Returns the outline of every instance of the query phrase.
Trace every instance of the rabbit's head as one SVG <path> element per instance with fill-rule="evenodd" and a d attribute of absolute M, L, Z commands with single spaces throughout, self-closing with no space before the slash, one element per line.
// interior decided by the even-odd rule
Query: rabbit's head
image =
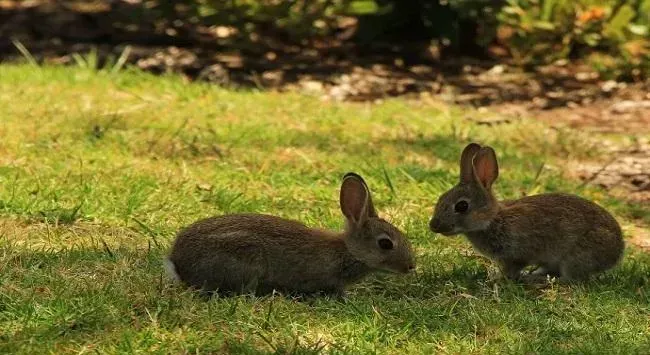
<path fill-rule="evenodd" d="M 403 234 L 394 226 L 378 216 L 373 204 L 369 189 L 362 177 L 354 173 L 349 173 L 344 176 L 340 193 L 340 207 L 347 221 L 345 242 L 349 251 L 356 258 L 372 268 L 401 273 L 407 273 L 415 268 L 411 247 L 409 242 Z"/>
<path fill-rule="evenodd" d="M 446 236 L 486 229 L 498 212 L 498 204 L 491 191 L 491 186 L 498 176 L 498 166 L 494 150 L 490 146 L 482 147 L 474 142 L 466 146 L 461 155 L 460 166 L 460 179 L 459 183 L 440 197 L 436 205 L 433 216 L 429 224 L 430 228 L 433 232 L 442 234 Z"/>

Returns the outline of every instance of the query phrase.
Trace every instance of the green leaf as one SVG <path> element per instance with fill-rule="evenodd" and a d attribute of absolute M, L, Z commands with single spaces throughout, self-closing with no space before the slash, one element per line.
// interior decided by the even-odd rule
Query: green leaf
<path fill-rule="evenodd" d="M 639 23 L 644 24 L 650 26 L 650 0 L 642 0 L 640 4 L 639 5 L 639 13 L 640 15 L 638 21 Z"/>
<path fill-rule="evenodd" d="M 359 15 L 376 13 L 379 9 L 378 5 L 375 1 L 371 0 L 363 0 L 359 1 L 355 1 L 350 3 L 347 11 L 351 14 Z"/>
<path fill-rule="evenodd" d="M 646 36 L 650 33 L 648 26 L 644 25 L 636 24 L 629 24 L 627 27 L 630 32 L 636 35 L 641 36 Z"/>
<path fill-rule="evenodd" d="M 592 33 L 585 35 L 583 38 L 584 42 L 588 45 L 594 47 L 598 45 L 602 39 L 601 35 L 597 33 Z"/>
<path fill-rule="evenodd" d="M 507 6 L 502 9 L 502 12 L 506 14 L 515 15 L 519 15 L 523 13 L 524 11 L 524 10 L 517 6 Z"/>
<path fill-rule="evenodd" d="M 628 24 L 632 21 L 636 15 L 636 11 L 629 5 L 627 4 L 622 6 L 606 25 L 603 32 L 606 38 L 620 42 L 624 41 L 626 36 L 624 30 Z"/>
<path fill-rule="evenodd" d="M 551 31 L 555 29 L 557 27 L 553 23 L 545 21 L 537 21 L 533 23 L 534 28 L 543 30 L 547 30 Z"/>
<path fill-rule="evenodd" d="M 543 8 L 542 13 L 541 20 L 545 21 L 549 21 L 553 18 L 554 10 L 558 1 L 556 0 L 545 0 L 543 4 Z"/>

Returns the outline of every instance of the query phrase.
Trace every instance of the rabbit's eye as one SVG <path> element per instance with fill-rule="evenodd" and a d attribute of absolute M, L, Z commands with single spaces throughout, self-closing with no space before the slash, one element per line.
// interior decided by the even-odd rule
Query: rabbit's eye
<path fill-rule="evenodd" d="M 458 202 L 457 202 L 454 207 L 454 211 L 458 213 L 464 213 L 468 211 L 469 205 L 467 201 L 462 200 Z"/>
<path fill-rule="evenodd" d="M 382 238 L 377 240 L 377 243 L 380 248 L 384 250 L 389 250 L 393 249 L 393 243 L 390 239 L 386 238 Z"/>

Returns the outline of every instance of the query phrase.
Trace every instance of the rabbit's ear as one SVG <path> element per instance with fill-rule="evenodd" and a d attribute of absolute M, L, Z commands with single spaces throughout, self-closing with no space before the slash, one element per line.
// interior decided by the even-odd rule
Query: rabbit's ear
<path fill-rule="evenodd" d="M 363 179 L 358 175 L 354 173 L 349 173 L 344 176 L 340 192 L 340 203 L 341 211 L 347 219 L 357 225 L 361 225 L 370 217 L 376 217 L 377 215 L 371 200 L 370 193 Z"/>
<path fill-rule="evenodd" d="M 475 143 L 469 143 L 464 149 L 461 155 L 460 164 L 460 183 L 470 183 L 474 181 L 474 177 L 473 166 L 472 162 L 475 155 L 481 150 L 481 146 Z"/>
<path fill-rule="evenodd" d="M 499 173 L 497 160 L 495 151 L 490 147 L 483 147 L 475 156 L 473 160 L 473 168 L 475 176 L 478 181 L 485 189 L 489 191 L 493 183 L 497 178 Z"/>

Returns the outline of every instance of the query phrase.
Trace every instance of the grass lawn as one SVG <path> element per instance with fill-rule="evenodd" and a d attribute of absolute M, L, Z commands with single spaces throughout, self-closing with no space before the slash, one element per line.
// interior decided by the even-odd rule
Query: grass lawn
<path fill-rule="evenodd" d="M 381 104 L 332 104 L 301 95 L 227 90 L 128 70 L 115 74 L 78 68 L 37 68 L 24 65 L 2 65 L 0 73 L 0 353 L 269 353 L 607 353 L 650 353 L 650 256 L 628 246 L 623 265 L 591 282 L 580 285 L 525 286 L 500 279 L 491 263 L 475 253 L 464 239 L 432 235 L 426 227 L 437 197 L 457 181 L 459 152 L 470 139 L 495 146 L 501 162 L 501 176 L 494 187 L 502 198 L 516 198 L 523 194 L 556 191 L 574 192 L 609 207 L 625 227 L 631 221 L 649 224 L 649 207 L 631 205 L 563 177 L 563 170 L 574 160 L 597 156 L 595 139 L 576 131 L 551 129 L 532 120 L 489 126 L 471 123 L 477 113 L 433 103 L 390 100 Z M 377 274 L 352 287 L 344 301 L 325 298 L 298 301 L 277 295 L 259 298 L 245 296 L 205 300 L 164 278 L 162 260 L 177 230 L 199 218 L 231 212 L 255 211 L 297 219 L 314 226 L 341 228 L 344 223 L 337 204 L 340 178 L 347 171 L 356 171 L 366 178 L 380 213 L 407 233 L 417 253 L 418 273 L 408 276 Z"/>

